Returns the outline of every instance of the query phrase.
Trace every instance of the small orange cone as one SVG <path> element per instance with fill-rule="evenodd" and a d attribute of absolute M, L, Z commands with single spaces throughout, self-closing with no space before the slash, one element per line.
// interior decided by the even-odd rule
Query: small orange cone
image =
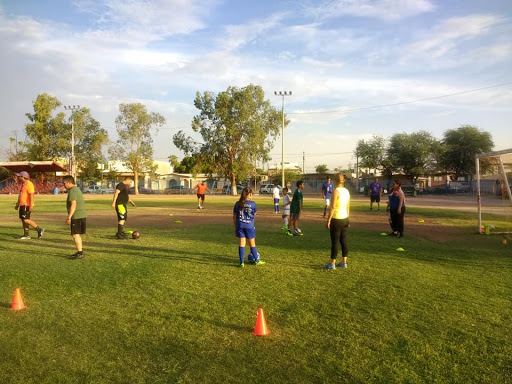
<path fill-rule="evenodd" d="M 265 336 L 269 334 L 270 334 L 270 332 L 267 328 L 263 311 L 263 309 L 259 307 L 258 312 L 257 319 L 255 327 L 253 334 L 259 336 Z"/>
<path fill-rule="evenodd" d="M 23 301 L 21 293 L 19 288 L 16 288 L 12 305 L 11 310 L 21 310 L 26 308 L 26 307 Z"/>

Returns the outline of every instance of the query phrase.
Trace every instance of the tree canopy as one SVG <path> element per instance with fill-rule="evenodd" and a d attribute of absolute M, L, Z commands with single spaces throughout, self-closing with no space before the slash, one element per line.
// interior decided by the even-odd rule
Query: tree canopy
<path fill-rule="evenodd" d="M 477 127 L 469 125 L 464 125 L 456 129 L 448 130 L 444 134 L 443 145 L 444 143 L 444 149 L 441 162 L 444 168 L 448 171 L 454 173 L 456 178 L 460 176 L 467 176 L 471 177 L 476 172 L 475 155 L 490 152 L 494 146 L 491 134 L 488 132 L 480 131 Z"/>
<path fill-rule="evenodd" d="M 118 136 L 117 145 L 110 150 L 113 157 L 122 161 L 134 172 L 135 186 L 135 193 L 138 194 L 138 178 L 140 173 L 147 172 L 154 173 L 155 167 L 153 164 L 153 144 L 151 134 L 151 128 L 154 126 L 158 127 L 163 125 L 166 121 L 164 117 L 157 113 L 153 112 L 149 113 L 144 105 L 140 103 L 124 103 L 119 105 L 119 109 L 120 113 L 116 119 L 116 124 Z"/>
<path fill-rule="evenodd" d="M 316 173 L 320 174 L 324 174 L 328 173 L 329 170 L 326 164 L 319 164 L 321 165 L 317 165 L 315 168 Z"/>
<path fill-rule="evenodd" d="M 216 173 L 229 179 L 232 185 L 236 185 L 236 179 L 245 179 L 253 168 L 256 160 L 266 161 L 281 126 L 281 111 L 275 109 L 268 100 L 264 100 L 264 93 L 261 87 L 250 84 L 244 88 L 230 87 L 217 95 L 211 92 L 197 93 L 194 102 L 195 107 L 199 110 L 199 114 L 193 117 L 192 130 L 201 135 L 203 143 L 198 143 L 191 137 L 180 131 L 172 137 L 176 147 L 184 151 L 186 155 L 196 156 L 197 163 L 205 173 L 210 174 Z"/>

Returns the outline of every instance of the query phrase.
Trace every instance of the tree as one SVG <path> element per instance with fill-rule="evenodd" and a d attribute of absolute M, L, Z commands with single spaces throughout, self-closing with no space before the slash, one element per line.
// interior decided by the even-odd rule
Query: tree
<path fill-rule="evenodd" d="M 386 156 L 386 141 L 383 137 L 374 135 L 369 141 L 359 140 L 356 146 L 355 154 L 359 159 L 359 168 L 367 168 L 368 170 L 373 169 L 374 171 L 378 169 L 384 169 L 384 163 Z"/>
<path fill-rule="evenodd" d="M 329 170 L 326 164 L 320 164 L 315 167 L 315 172 L 319 174 L 325 174 L 329 172 Z"/>
<path fill-rule="evenodd" d="M 388 151 L 388 158 L 386 161 L 391 170 L 402 172 L 414 183 L 420 175 L 430 174 L 437 169 L 436 156 L 438 144 L 437 140 L 429 133 L 425 131 L 421 131 L 411 134 L 402 133 L 393 135 L 390 140 Z"/>
<path fill-rule="evenodd" d="M 27 148 L 27 157 L 31 160 L 55 160 L 66 155 L 68 152 L 70 144 L 71 131 L 65 123 L 65 114 L 62 112 L 53 117 L 52 112 L 63 104 L 58 99 L 48 94 L 39 94 L 33 104 L 34 114 L 27 113 L 26 115 L 30 121 L 26 126 L 26 133 L 29 141 L 25 143 Z"/>
<path fill-rule="evenodd" d="M 138 194 L 138 178 L 140 173 L 147 172 L 153 173 L 156 168 L 153 164 L 153 146 L 151 134 L 151 128 L 154 126 L 162 126 L 166 121 L 164 117 L 157 113 L 152 112 L 148 113 L 145 106 L 140 103 L 123 103 L 119 105 L 120 113 L 116 119 L 116 126 L 118 135 L 117 146 L 111 149 L 111 154 L 116 158 L 124 162 L 134 174 L 135 190 L 135 194 Z"/>
<path fill-rule="evenodd" d="M 216 173 L 230 180 L 232 185 L 236 185 L 236 179 L 246 179 L 253 167 L 256 160 L 267 161 L 269 152 L 281 127 L 281 112 L 272 107 L 269 101 L 264 99 L 264 93 L 261 87 L 250 84 L 244 88 L 230 87 L 217 95 L 211 92 L 197 93 L 194 102 L 195 107 L 199 110 L 199 114 L 194 117 L 192 123 L 192 130 L 200 134 L 204 142 L 198 143 L 181 131 L 173 136 L 173 143 L 187 155 L 197 155 L 197 165 L 206 173 L 211 175 Z M 237 194 L 233 187 L 232 193 Z"/>
<path fill-rule="evenodd" d="M 476 171 L 475 158 L 476 155 L 492 151 L 494 144 L 490 132 L 480 131 L 476 126 L 464 125 L 459 128 L 445 131 L 443 140 L 444 150 L 441 159 L 442 164 L 447 171 L 454 173 L 456 178 L 460 176 L 467 176 L 471 179 Z"/>
<path fill-rule="evenodd" d="M 106 130 L 101 128 L 99 122 L 92 117 L 89 109 L 84 107 L 75 111 L 69 119 L 74 119 L 75 153 L 77 167 L 83 179 L 96 179 L 101 176 L 98 164 L 102 164 L 106 162 L 102 149 L 104 145 L 108 143 L 108 135 Z M 68 125 L 68 132 L 71 132 L 71 122 Z"/>

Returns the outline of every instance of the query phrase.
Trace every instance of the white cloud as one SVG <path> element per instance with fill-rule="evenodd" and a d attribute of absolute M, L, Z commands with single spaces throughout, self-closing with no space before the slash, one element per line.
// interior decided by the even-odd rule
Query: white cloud
<path fill-rule="evenodd" d="M 433 11 L 435 8 L 434 4 L 428 0 L 332 0 L 326 4 L 316 8 L 308 10 L 312 13 L 323 19 L 344 16 L 351 16 L 367 18 L 374 18 L 389 21 L 395 21 L 418 15 L 424 13 Z"/>

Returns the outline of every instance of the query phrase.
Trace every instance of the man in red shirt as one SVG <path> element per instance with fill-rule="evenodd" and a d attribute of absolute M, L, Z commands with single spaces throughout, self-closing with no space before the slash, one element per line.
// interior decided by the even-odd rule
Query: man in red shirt
<path fill-rule="evenodd" d="M 30 217 L 32 212 L 34 208 L 34 184 L 30 181 L 30 177 L 28 173 L 24 171 L 15 174 L 20 177 L 23 184 L 22 184 L 19 195 L 18 200 L 15 206 L 15 210 L 19 210 L 19 217 L 22 221 L 24 232 L 23 236 L 19 239 L 28 240 L 32 238 L 29 235 L 29 227 L 35 228 L 38 234 L 38 240 L 42 237 L 45 231 L 45 229 L 38 226 Z"/>
<path fill-rule="evenodd" d="M 208 188 L 205 183 L 205 181 L 202 181 L 202 183 L 198 183 L 193 189 L 197 189 L 198 207 L 198 209 L 203 209 L 203 207 L 205 196 L 205 191 L 207 191 L 211 194 L 210 190 Z"/>

